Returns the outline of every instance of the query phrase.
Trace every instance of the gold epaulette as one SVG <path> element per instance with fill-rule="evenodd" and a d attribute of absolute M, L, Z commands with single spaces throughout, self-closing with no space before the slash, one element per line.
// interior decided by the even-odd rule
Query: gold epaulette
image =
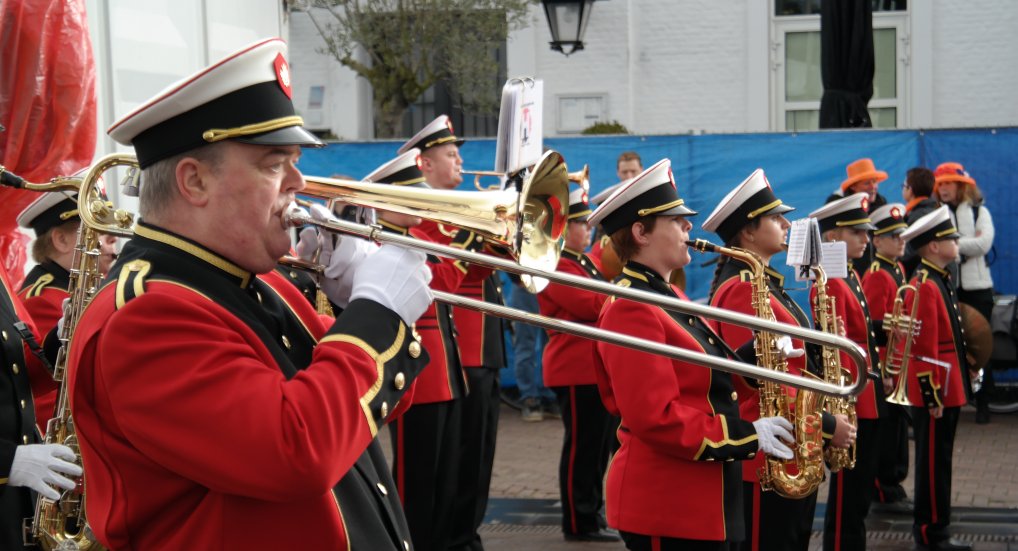
<path fill-rule="evenodd" d="M 145 279 L 151 269 L 151 263 L 144 260 L 134 260 L 124 265 L 120 272 L 117 283 L 116 292 L 116 308 L 120 309 L 129 301 L 145 293 Z"/>
<path fill-rule="evenodd" d="M 929 276 L 929 271 L 925 269 L 920 269 L 916 274 L 917 280 L 918 278 L 919 283 L 925 283 Z"/>
<path fill-rule="evenodd" d="M 749 282 L 753 281 L 753 272 L 750 270 L 740 270 L 739 275 L 740 281 L 745 282 Z"/>
<path fill-rule="evenodd" d="M 879 261 L 874 261 L 871 265 L 868 271 L 871 273 L 875 273 L 879 271 L 880 269 L 880 265 Z"/>
<path fill-rule="evenodd" d="M 54 278 L 52 274 L 47 273 L 42 275 L 30 285 L 26 289 L 25 298 L 31 298 L 39 296 L 48 285 L 54 281 Z"/>

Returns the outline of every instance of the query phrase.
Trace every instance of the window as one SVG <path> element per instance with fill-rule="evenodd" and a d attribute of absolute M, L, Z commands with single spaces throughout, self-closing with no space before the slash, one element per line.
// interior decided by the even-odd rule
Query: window
<path fill-rule="evenodd" d="M 311 86 L 309 90 L 308 103 L 308 110 L 315 110 L 322 109 L 324 101 L 324 95 L 325 87 L 320 85 Z"/>
<path fill-rule="evenodd" d="M 598 122 L 606 122 L 607 108 L 607 95 L 599 95 L 558 95 L 557 116 L 558 114 L 556 127 L 558 133 L 578 133 Z"/>
<path fill-rule="evenodd" d="M 775 9 L 773 21 L 772 64 L 772 89 L 774 93 L 772 127 L 778 130 L 793 131 L 817 130 L 819 126 L 819 108 L 823 91 L 821 68 L 819 0 L 774 0 Z M 874 0 L 874 58 L 875 66 L 872 97 L 868 105 L 868 111 L 874 128 L 896 128 L 906 125 L 904 105 L 908 38 L 906 32 L 908 15 L 905 10 L 905 0 Z"/>

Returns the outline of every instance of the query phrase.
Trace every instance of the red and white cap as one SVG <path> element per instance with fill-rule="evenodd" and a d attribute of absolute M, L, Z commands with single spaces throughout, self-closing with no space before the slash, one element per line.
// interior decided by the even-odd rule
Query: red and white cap
<path fill-rule="evenodd" d="M 451 121 L 447 115 L 441 115 L 432 121 L 399 148 L 398 153 L 401 154 L 413 148 L 416 148 L 423 152 L 430 148 L 449 143 L 452 143 L 458 146 L 463 144 L 465 140 L 456 136 Z"/>
<path fill-rule="evenodd" d="M 588 221 L 591 226 L 600 224 L 605 233 L 609 235 L 645 216 L 691 216 L 697 213 L 684 206 L 684 200 L 679 197 L 672 173 L 670 160 L 666 158 L 661 160 L 618 188 L 593 212 Z"/>
<path fill-rule="evenodd" d="M 302 118 L 296 115 L 292 102 L 291 75 L 286 58 L 287 44 L 279 38 L 270 38 L 245 47 L 197 73 L 172 84 L 153 98 L 112 125 L 107 132 L 116 141 L 125 145 L 133 145 L 141 167 L 145 168 L 157 161 L 212 143 L 228 139 L 260 145 L 294 145 L 320 147 L 324 144 L 304 128 Z"/>

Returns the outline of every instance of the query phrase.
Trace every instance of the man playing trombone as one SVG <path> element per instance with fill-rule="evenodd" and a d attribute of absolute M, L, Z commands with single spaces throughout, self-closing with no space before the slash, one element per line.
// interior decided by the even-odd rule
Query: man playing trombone
<path fill-rule="evenodd" d="M 140 219 L 131 240 L 75 328 L 69 372 L 75 420 L 88 479 L 87 512 L 98 540 L 111 549 L 268 548 L 408 549 L 410 538 L 397 494 L 375 434 L 405 406 L 408 389 L 429 358 L 409 328 L 431 303 L 424 253 L 385 246 L 368 255 L 327 288 L 331 302 L 349 304 L 331 326 L 273 267 L 291 245 L 283 213 L 306 183 L 295 166 L 302 148 L 321 145 L 293 111 L 285 42 L 269 38 L 249 46 L 173 85 L 113 125 L 108 133 L 120 143 L 134 146 L 142 172 Z"/>

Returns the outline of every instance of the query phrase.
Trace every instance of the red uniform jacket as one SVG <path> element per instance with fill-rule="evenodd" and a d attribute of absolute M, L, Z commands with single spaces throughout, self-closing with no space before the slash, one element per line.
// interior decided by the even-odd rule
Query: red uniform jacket
<path fill-rule="evenodd" d="M 485 367 L 500 368 L 504 365 L 503 332 L 502 323 L 499 318 L 485 315 L 475 310 L 460 308 L 453 308 L 457 344 L 463 367 Z M 491 268 L 474 265 L 468 266 L 456 260 L 455 264 L 467 270 L 465 277 L 456 293 L 462 296 L 494 303 L 502 304 L 501 291 Z M 430 237 L 432 241 L 444 244 L 451 244 L 457 231 L 455 227 L 448 226 L 425 220 L 417 229 Z"/>
<path fill-rule="evenodd" d="M 887 336 L 883 329 L 883 320 L 885 315 L 892 312 L 896 293 L 898 288 L 905 283 L 905 275 L 903 266 L 898 262 L 887 258 L 879 254 L 875 254 L 875 259 L 862 280 L 862 287 L 868 303 L 874 329 L 880 364 L 880 373 L 885 374 L 884 364 L 886 357 L 885 346 L 887 342 Z"/>
<path fill-rule="evenodd" d="M 872 326 L 866 299 L 855 271 L 849 267 L 848 278 L 828 278 L 827 294 L 834 297 L 837 311 L 845 326 L 846 337 L 862 347 L 867 356 L 868 382 L 863 392 L 857 398 L 856 409 L 857 419 L 877 419 L 885 406 L 882 383 L 875 386 L 874 378 L 879 376 L 877 369 L 876 333 Z M 857 373 L 857 365 L 844 354 L 840 354 L 842 367 L 850 372 L 854 380 Z M 815 286 L 810 289 L 810 304 L 815 306 L 816 290 Z"/>
<path fill-rule="evenodd" d="M 26 309 L 44 336 L 56 327 L 63 314 L 62 309 L 63 301 L 68 298 L 69 272 L 55 263 L 48 261 L 34 267 L 28 274 L 18 295 L 23 302 Z M 29 372 L 35 409 L 36 420 L 41 432 L 45 433 L 47 422 L 55 416 L 55 406 L 58 384 L 50 373 L 38 362 L 33 362 Z"/>
<path fill-rule="evenodd" d="M 914 407 L 932 407 L 936 406 L 957 407 L 964 405 L 969 391 L 966 374 L 961 372 L 966 364 L 963 360 L 965 353 L 964 344 L 961 337 L 960 316 L 953 284 L 948 273 L 923 259 L 910 283 L 918 289 L 920 302 L 917 318 L 922 320 L 922 325 L 912 344 L 908 372 L 908 398 Z M 906 291 L 905 304 L 910 306 L 915 298 L 912 291 Z"/>
<path fill-rule="evenodd" d="M 753 457 L 759 444 L 752 424 L 739 418 L 735 392 L 729 375 L 697 365 L 599 342 L 596 346 L 595 363 L 599 390 L 608 412 L 622 417 L 618 435 L 621 445 L 609 467 L 605 484 L 606 513 L 610 527 L 645 535 L 680 538 L 739 541 L 744 537 L 740 465 L 733 461 Z M 670 313 L 650 305 L 621 299 L 607 302 L 598 323 L 598 327 L 717 356 L 725 356 L 720 340 L 700 318 Z M 630 261 L 616 282 L 620 285 L 673 296 L 682 295 L 652 270 Z"/>
<path fill-rule="evenodd" d="M 712 295 L 710 305 L 750 315 L 757 315 L 752 306 L 752 273 L 747 265 L 739 260 L 727 259 L 717 276 L 720 282 Z M 808 327 L 809 320 L 799 306 L 784 292 L 782 275 L 768 267 L 766 271 L 768 277 L 770 305 L 776 320 L 783 323 Z M 760 418 L 759 392 L 757 386 L 740 376 L 733 376 L 739 397 L 740 415 L 745 420 L 754 421 Z M 822 378 L 817 348 L 808 344 L 806 355 L 786 360 L 790 374 L 800 375 L 808 369 L 812 373 Z M 742 326 L 725 323 L 717 323 L 717 332 L 731 348 L 738 349 L 754 337 L 751 330 Z M 763 467 L 764 459 L 762 455 L 743 463 L 743 480 L 757 483 L 759 469 Z M 822 422 L 823 437 L 828 440 L 833 434 L 836 422 L 834 416 L 824 415 Z M 783 387 L 792 400 L 798 390 L 793 387 Z M 794 348 L 804 348 L 804 343 L 798 339 L 793 339 Z"/>
<path fill-rule="evenodd" d="M 547 387 L 597 384 L 593 368 L 594 341 L 559 332 L 548 330 L 549 339 L 543 353 L 543 381 Z M 604 294 L 581 290 L 573 287 L 550 283 L 537 297 L 542 315 L 557 319 L 595 325 L 606 298 Z M 556 271 L 600 280 L 604 280 L 591 259 L 582 253 L 564 249 L 562 253 Z"/>
<path fill-rule="evenodd" d="M 413 404 L 443 402 L 461 398 L 466 395 L 466 381 L 456 343 L 451 306 L 434 301 L 414 325 L 414 329 L 419 333 L 422 343 L 432 360 L 414 383 Z M 469 270 L 461 263 L 429 254 L 427 265 L 432 273 L 431 288 L 438 291 L 455 292 L 460 286 Z M 450 245 L 475 251 L 483 247 L 483 242 L 476 240 L 476 235 L 468 230 L 455 230 L 454 238 Z M 409 234 L 415 238 L 427 241 L 434 241 L 430 234 L 415 228 L 408 230 L 387 224 L 382 224 L 390 231 Z"/>
<path fill-rule="evenodd" d="M 393 417 L 428 355 L 394 313 L 372 301 L 354 300 L 330 328 L 293 286 L 275 272 L 256 277 L 195 243 L 140 221 L 134 238 L 124 249 L 105 285 L 84 312 L 72 342 L 70 371 L 71 398 L 88 482 L 87 514 L 98 539 L 112 550 L 309 548 L 402 550 L 409 537 L 396 492 L 375 435 L 378 426 Z"/>

